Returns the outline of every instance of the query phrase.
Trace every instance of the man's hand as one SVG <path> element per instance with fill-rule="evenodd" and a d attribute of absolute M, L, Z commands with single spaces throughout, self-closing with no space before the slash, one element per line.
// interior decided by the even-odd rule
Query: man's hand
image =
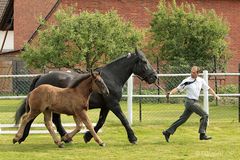
<path fill-rule="evenodd" d="M 170 92 L 167 92 L 166 95 L 167 103 L 169 103 L 169 98 Z"/>
<path fill-rule="evenodd" d="M 169 99 L 170 92 L 167 92 L 166 94 L 166 98 Z"/>
<path fill-rule="evenodd" d="M 220 100 L 221 98 L 217 95 L 213 96 L 216 98 L 214 99 Z"/>

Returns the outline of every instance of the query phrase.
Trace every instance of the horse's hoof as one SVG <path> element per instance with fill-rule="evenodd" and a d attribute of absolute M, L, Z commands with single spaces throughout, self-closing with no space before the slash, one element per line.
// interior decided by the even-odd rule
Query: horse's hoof
<path fill-rule="evenodd" d="M 20 144 L 24 141 L 20 139 L 21 140 L 18 140 L 19 145 Z"/>
<path fill-rule="evenodd" d="M 133 142 L 129 142 L 132 144 L 137 144 L 137 141 L 131 141 Z"/>
<path fill-rule="evenodd" d="M 64 144 L 62 143 L 57 146 L 60 148 L 64 148 Z"/>
<path fill-rule="evenodd" d="M 129 142 L 133 144 L 137 144 L 137 138 L 138 137 L 134 136 L 130 138 L 129 137 Z"/>
<path fill-rule="evenodd" d="M 99 144 L 99 146 L 104 147 L 107 145 L 103 142 Z"/>
<path fill-rule="evenodd" d="M 71 143 L 72 142 L 72 138 L 70 138 L 68 134 L 65 134 L 62 138 L 61 136 L 61 141 L 64 141 L 66 143 Z"/>
<path fill-rule="evenodd" d="M 13 143 L 14 145 L 17 141 L 18 142 L 14 137 L 13 139 Z"/>
<path fill-rule="evenodd" d="M 24 141 L 25 141 L 26 138 L 23 138 L 23 137 L 19 139 L 18 142 L 20 141 L 20 143 Z"/>
<path fill-rule="evenodd" d="M 83 137 L 84 138 L 84 142 L 87 143 L 91 140 L 92 136 L 90 132 L 86 132 Z"/>
<path fill-rule="evenodd" d="M 65 140 L 64 143 L 69 144 L 73 143 L 72 142 L 72 138 L 71 140 Z"/>

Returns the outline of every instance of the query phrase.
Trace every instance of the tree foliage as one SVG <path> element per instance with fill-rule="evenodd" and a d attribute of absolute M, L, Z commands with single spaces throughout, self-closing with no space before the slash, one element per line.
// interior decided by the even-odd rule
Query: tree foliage
<path fill-rule="evenodd" d="M 151 44 L 161 59 L 167 62 L 167 66 L 171 68 L 189 68 L 193 65 L 197 65 L 201 67 L 210 71 L 214 71 L 214 57 L 218 63 L 217 64 L 218 70 L 224 70 L 226 63 L 230 56 L 229 55 L 228 47 L 227 43 L 225 39 L 228 34 L 229 28 L 227 23 L 212 10 L 207 11 L 203 9 L 200 11 L 196 10 L 195 6 L 187 3 L 183 3 L 180 5 L 176 4 L 175 0 L 171 3 L 167 3 L 165 0 L 161 0 L 158 6 L 158 10 L 152 14 L 153 18 L 150 25 L 151 25 L 152 40 Z"/>
<path fill-rule="evenodd" d="M 72 8 L 62 9 L 55 13 L 55 24 L 50 24 L 42 21 L 43 26 L 43 30 L 38 31 L 38 39 L 30 44 L 26 44 L 21 57 L 31 66 L 42 69 L 46 67 L 53 67 L 62 68 L 60 67 L 73 68 L 76 64 L 80 64 L 82 69 L 88 69 L 97 66 L 98 63 L 104 63 L 115 58 L 124 53 L 131 51 L 140 44 L 140 41 L 143 36 L 143 32 L 133 27 L 132 23 L 123 21 L 119 16 L 116 11 L 111 11 L 104 13 L 97 12 L 92 13 L 85 11 L 76 14 L 75 10 Z"/>

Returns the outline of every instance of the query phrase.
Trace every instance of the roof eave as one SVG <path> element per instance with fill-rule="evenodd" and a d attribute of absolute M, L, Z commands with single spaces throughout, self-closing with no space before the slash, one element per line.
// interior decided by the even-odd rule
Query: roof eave
<path fill-rule="evenodd" d="M 10 22 L 11 26 L 9 26 L 9 20 L 13 18 L 13 0 L 9 0 L 4 10 L 2 17 L 0 17 L 0 30 L 6 30 L 7 28 L 11 28 L 9 29 L 13 28 L 13 23 L 11 23 Z"/>

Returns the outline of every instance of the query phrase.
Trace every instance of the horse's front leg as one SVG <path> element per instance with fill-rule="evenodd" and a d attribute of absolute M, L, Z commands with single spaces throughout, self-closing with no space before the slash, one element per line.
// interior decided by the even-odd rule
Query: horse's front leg
<path fill-rule="evenodd" d="M 63 140 L 65 143 L 69 143 L 73 140 L 69 137 L 68 136 L 68 135 L 64 128 L 63 127 L 61 123 L 61 119 L 60 114 L 54 113 L 52 113 L 52 121 L 56 127 L 56 128 L 58 132 L 62 138 L 62 142 Z"/>
<path fill-rule="evenodd" d="M 61 141 L 57 136 L 57 135 L 54 130 L 51 120 L 52 119 L 52 115 L 51 111 L 47 110 L 46 109 L 43 113 L 44 115 L 44 119 L 45 125 L 51 135 L 53 139 L 55 144 L 58 145 L 59 148 L 63 148 L 64 146 L 61 142 Z"/>
<path fill-rule="evenodd" d="M 63 141 L 70 139 L 72 139 L 83 127 L 82 121 L 81 120 L 79 116 L 75 115 L 73 117 L 76 124 L 76 128 L 71 132 L 67 134 L 65 134 L 62 138 Z"/>
<path fill-rule="evenodd" d="M 110 106 L 110 110 L 118 117 L 125 128 L 127 132 L 128 138 L 130 142 L 130 143 L 135 144 L 137 144 L 137 138 L 134 133 L 134 132 L 129 124 L 128 120 L 127 119 L 122 111 L 119 103 L 118 103 L 114 105 L 112 105 Z"/>
<path fill-rule="evenodd" d="M 109 112 L 109 109 L 105 107 L 102 107 L 99 115 L 99 119 L 95 127 L 94 128 L 95 132 L 97 133 L 101 127 L 102 127 L 105 122 L 107 116 Z M 84 139 L 85 143 L 88 143 L 91 139 L 93 137 L 91 133 L 89 132 L 91 131 L 87 131 L 84 136 Z"/>
<path fill-rule="evenodd" d="M 99 137 L 96 133 L 92 125 L 92 123 L 88 117 L 87 112 L 86 110 L 83 110 L 79 113 L 78 114 L 80 117 L 82 121 L 85 125 L 88 130 L 89 130 L 93 137 L 96 142 L 101 146 L 105 146 L 105 144 Z"/>

